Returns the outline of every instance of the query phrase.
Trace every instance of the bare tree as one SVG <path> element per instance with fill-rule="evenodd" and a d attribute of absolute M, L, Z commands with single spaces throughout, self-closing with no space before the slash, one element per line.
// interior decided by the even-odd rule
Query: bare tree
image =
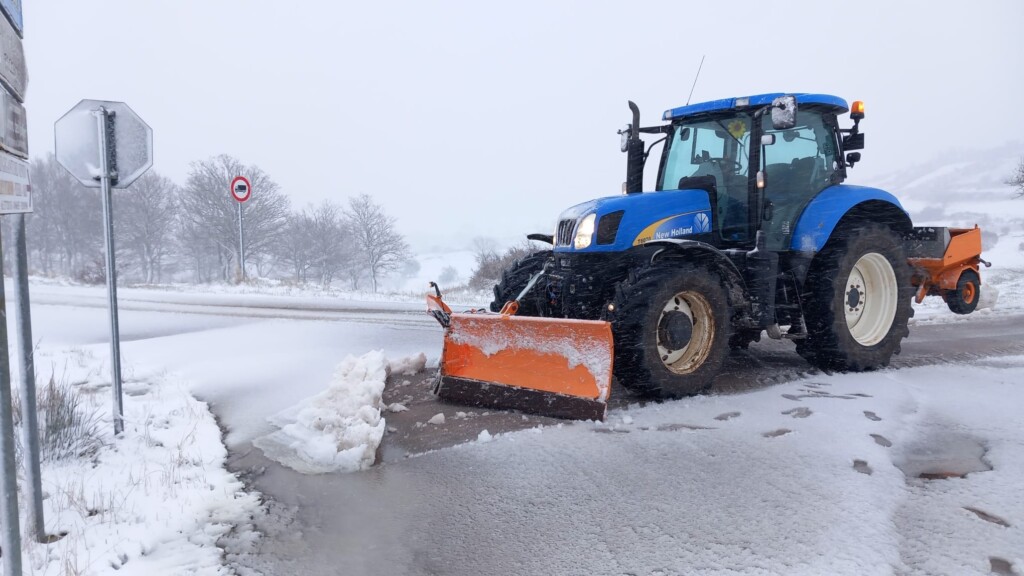
<path fill-rule="evenodd" d="M 308 214 L 304 212 L 289 214 L 283 231 L 274 251 L 279 261 L 288 266 L 296 283 L 303 283 L 307 281 L 308 272 L 312 268 L 314 260 L 311 237 L 312 223 Z"/>
<path fill-rule="evenodd" d="M 332 283 L 337 274 L 355 263 L 353 252 L 354 240 L 342 207 L 330 201 L 325 201 L 309 213 L 309 219 L 311 223 L 311 236 L 310 243 L 313 259 L 313 263 L 319 274 L 320 284 L 327 286 Z"/>
<path fill-rule="evenodd" d="M 481 245 L 474 241 L 477 246 L 476 262 L 477 268 L 472 272 L 469 282 L 470 288 L 481 290 L 490 288 L 502 278 L 503 271 L 513 267 L 517 261 L 527 257 L 534 253 L 537 249 L 530 241 L 511 247 L 502 254 L 490 249 L 481 249 Z"/>
<path fill-rule="evenodd" d="M 61 274 L 66 276 L 79 277 L 99 259 L 102 260 L 102 231 L 100 198 L 96 191 L 83 186 L 59 165 L 51 152 L 46 158 L 32 161 L 30 168 L 33 191 L 33 212 L 26 219 L 29 250 L 34 258 L 35 266 L 45 274 Z"/>
<path fill-rule="evenodd" d="M 162 281 L 165 259 L 174 251 L 176 238 L 174 233 L 177 217 L 178 204 L 177 200 L 178 188 L 171 180 L 151 170 L 134 182 L 128 189 L 116 191 L 116 247 L 125 251 L 130 264 L 139 271 L 142 281 L 146 283 Z"/>
<path fill-rule="evenodd" d="M 400 266 L 407 257 L 409 250 L 404 238 L 396 231 L 394 218 L 385 214 L 382 207 L 374 202 L 369 195 L 364 194 L 350 200 L 349 209 L 345 211 L 345 217 L 352 234 L 358 262 L 364 265 L 370 278 L 373 291 L 377 292 L 379 279 L 384 275 Z"/>
<path fill-rule="evenodd" d="M 226 154 L 206 160 L 193 162 L 181 195 L 181 230 L 194 238 L 187 243 L 186 250 L 196 267 L 196 277 L 203 277 L 203 267 L 207 267 L 215 260 L 222 279 L 229 280 L 239 268 L 237 203 L 230 195 L 228 189 L 231 180 L 238 175 L 247 176 L 252 186 L 252 195 L 242 208 L 246 258 L 250 255 L 256 260 L 270 254 L 284 229 L 289 211 L 289 199 L 280 192 L 279 187 L 266 173 L 256 166 L 247 166 Z"/>
<path fill-rule="evenodd" d="M 1024 158 L 1022 158 L 1016 169 L 1014 174 L 1006 182 L 1006 184 L 1014 188 L 1018 197 L 1024 197 Z"/>

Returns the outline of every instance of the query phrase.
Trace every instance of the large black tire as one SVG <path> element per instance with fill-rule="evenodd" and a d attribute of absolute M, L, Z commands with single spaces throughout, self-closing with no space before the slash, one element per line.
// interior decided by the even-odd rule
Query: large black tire
<path fill-rule="evenodd" d="M 632 274 L 617 286 L 611 314 L 615 348 L 614 373 L 620 384 L 635 391 L 663 398 L 676 398 L 700 393 L 709 388 L 729 352 L 730 312 L 726 290 L 717 272 L 691 263 L 647 267 Z M 688 340 L 679 336 L 673 324 L 683 318 L 675 313 L 682 312 L 691 322 L 691 335 Z M 673 344 L 673 337 L 678 342 L 687 344 Z"/>
<path fill-rule="evenodd" d="M 962 272 L 958 280 L 956 290 L 949 292 L 945 295 L 945 299 L 948 306 L 951 311 L 957 314 L 969 314 L 977 308 L 981 293 L 980 277 L 974 270 L 968 269 Z"/>
<path fill-rule="evenodd" d="M 802 299 L 807 335 L 805 339 L 796 340 L 798 353 L 814 365 L 825 370 L 854 371 L 872 370 L 888 365 L 892 355 L 899 353 L 901 341 L 909 334 L 908 321 L 913 315 L 911 273 L 899 236 L 885 225 L 865 223 L 858 226 L 839 230 L 813 261 L 802 294 Z"/>
<path fill-rule="evenodd" d="M 491 312 L 499 312 L 507 302 L 516 298 L 526 285 L 533 274 L 541 270 L 546 262 L 552 257 L 552 250 L 535 252 L 529 256 L 517 261 L 510 267 L 503 271 L 501 280 L 493 289 L 495 298 L 490 305 Z M 546 302 L 544 281 L 540 280 L 519 305 L 517 316 L 544 316 L 548 313 Z"/>

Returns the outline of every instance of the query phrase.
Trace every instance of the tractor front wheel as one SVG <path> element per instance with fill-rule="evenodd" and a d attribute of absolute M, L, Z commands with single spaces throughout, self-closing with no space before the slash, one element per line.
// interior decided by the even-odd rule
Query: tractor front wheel
<path fill-rule="evenodd" d="M 491 312 L 499 312 L 507 302 L 516 298 L 527 284 L 531 276 L 542 269 L 544 265 L 552 255 L 552 250 L 536 252 L 529 256 L 515 262 L 507 269 L 503 271 L 501 280 L 493 289 L 495 298 L 490 305 Z M 538 283 L 519 305 L 517 316 L 544 316 L 546 311 L 546 300 L 542 283 Z"/>
<path fill-rule="evenodd" d="M 729 351 L 730 326 L 728 301 L 723 283 L 715 271 L 690 264 L 650 267 L 633 274 L 617 287 L 612 314 L 615 349 L 614 371 L 619 383 L 631 389 L 665 398 L 676 398 L 699 393 L 710 387 L 714 376 L 718 374 Z"/>

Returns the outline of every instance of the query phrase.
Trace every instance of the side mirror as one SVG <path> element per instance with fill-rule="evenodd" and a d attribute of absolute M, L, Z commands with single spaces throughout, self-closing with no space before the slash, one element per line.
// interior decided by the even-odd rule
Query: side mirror
<path fill-rule="evenodd" d="M 865 146 L 864 141 L 864 133 L 845 135 L 843 138 L 843 149 L 847 151 L 860 150 L 864 149 Z"/>
<path fill-rule="evenodd" d="M 795 96 L 789 95 L 776 98 L 772 101 L 771 108 L 772 124 L 774 130 L 788 130 L 794 128 L 796 125 L 797 104 Z"/>
<path fill-rule="evenodd" d="M 620 152 L 627 152 L 629 139 L 632 131 L 632 124 L 626 124 L 617 132 L 620 136 Z"/>
<path fill-rule="evenodd" d="M 776 136 L 775 134 L 765 134 L 761 136 L 761 146 L 767 146 L 775 144 Z"/>

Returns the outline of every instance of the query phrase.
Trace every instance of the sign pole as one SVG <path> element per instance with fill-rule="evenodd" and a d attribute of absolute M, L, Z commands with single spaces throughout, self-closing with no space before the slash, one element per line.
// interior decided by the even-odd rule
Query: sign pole
<path fill-rule="evenodd" d="M 36 409 L 36 379 L 34 367 L 34 355 L 32 335 L 28 275 L 28 264 L 25 217 L 23 213 L 15 214 L 13 226 L 15 249 L 13 270 L 16 284 L 15 297 L 15 318 L 17 351 L 21 366 L 20 392 L 22 425 L 22 439 L 26 479 L 31 501 L 28 509 L 30 526 L 36 542 L 45 542 L 47 537 L 45 530 L 42 498 L 38 425 Z"/>
<path fill-rule="evenodd" d="M 239 249 L 241 272 L 242 281 L 246 280 L 245 260 L 243 227 L 242 208 L 242 202 L 238 202 L 238 216 L 239 238 Z"/>
<path fill-rule="evenodd" d="M 100 183 L 103 208 L 106 253 L 107 283 L 109 302 L 111 333 L 111 372 L 113 403 L 113 418 L 115 435 L 123 432 L 123 408 L 117 294 L 111 184 L 110 155 L 110 144 L 108 136 L 111 131 L 108 126 L 113 120 L 112 115 L 105 107 L 101 106 L 95 112 L 97 120 L 97 128 L 99 133 L 100 155 Z"/>
<path fill-rule="evenodd" d="M 18 576 L 22 575 L 21 556 L 20 520 L 17 493 L 13 413 L 6 315 L 6 304 L 3 283 L 0 282 L 0 333 L 0 454 L 3 469 L 0 478 L 0 520 L 2 524 L 2 562 L 4 574 Z M 2 244 L 0 244 L 0 254 L 2 254 Z"/>

